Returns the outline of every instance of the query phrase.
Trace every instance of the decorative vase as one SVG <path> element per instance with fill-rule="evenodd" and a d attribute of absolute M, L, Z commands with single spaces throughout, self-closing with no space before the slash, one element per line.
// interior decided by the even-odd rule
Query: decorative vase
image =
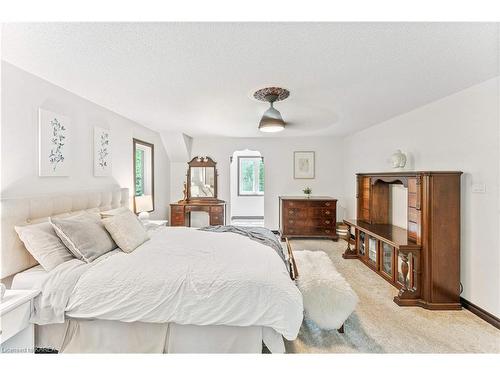
<path fill-rule="evenodd" d="M 392 166 L 395 169 L 402 169 L 405 167 L 407 159 L 405 154 L 399 149 L 397 149 L 395 153 L 391 156 L 391 160 Z"/>

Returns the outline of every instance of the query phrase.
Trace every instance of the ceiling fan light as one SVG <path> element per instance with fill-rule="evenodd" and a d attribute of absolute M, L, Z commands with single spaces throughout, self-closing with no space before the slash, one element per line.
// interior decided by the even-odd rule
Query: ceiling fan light
<path fill-rule="evenodd" d="M 286 99 L 290 93 L 288 90 L 278 87 L 267 87 L 254 92 L 254 98 L 258 100 L 265 101 L 270 103 L 270 107 L 265 111 L 261 119 L 258 127 L 260 131 L 270 133 L 278 132 L 284 130 L 286 124 L 283 119 L 280 112 L 274 108 L 273 103 L 279 101 Z"/>
<path fill-rule="evenodd" d="M 264 113 L 260 121 L 259 126 L 259 130 L 263 132 L 278 132 L 284 130 L 285 124 L 279 111 L 274 108 L 271 102 L 271 107 Z"/>
<path fill-rule="evenodd" d="M 259 126 L 259 130 L 262 132 L 271 133 L 279 132 L 283 130 L 284 130 L 284 125 L 277 124 L 275 125 L 269 125 Z"/>

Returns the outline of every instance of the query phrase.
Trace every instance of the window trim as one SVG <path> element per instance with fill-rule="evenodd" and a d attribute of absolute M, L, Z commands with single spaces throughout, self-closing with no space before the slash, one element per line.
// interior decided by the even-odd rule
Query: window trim
<path fill-rule="evenodd" d="M 262 156 L 237 156 L 237 188 L 238 188 L 237 192 L 237 196 L 242 197 L 263 197 L 265 192 L 265 179 L 264 182 L 264 192 L 260 193 L 244 194 L 241 193 L 240 186 L 240 159 L 261 159 L 263 163 L 264 159 Z"/>
<path fill-rule="evenodd" d="M 154 185 L 155 187 L 154 180 L 154 144 L 150 143 L 134 138 L 133 139 L 133 148 L 132 152 L 133 160 L 133 175 L 132 173 L 133 181 L 133 192 L 135 198 L 135 187 L 136 173 L 135 175 L 136 167 L 136 145 L 140 145 L 151 148 L 151 184 L 152 206 L 152 210 L 147 212 L 153 212 L 155 209 L 155 200 Z M 136 214 L 135 199 L 133 199 L 133 209 Z"/>

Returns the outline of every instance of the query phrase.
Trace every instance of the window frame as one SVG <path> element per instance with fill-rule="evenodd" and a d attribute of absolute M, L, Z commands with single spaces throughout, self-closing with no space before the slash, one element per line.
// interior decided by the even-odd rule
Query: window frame
<path fill-rule="evenodd" d="M 151 186 L 152 206 L 152 210 L 148 212 L 153 212 L 155 209 L 155 194 L 154 189 L 155 183 L 154 174 L 155 176 L 154 169 L 154 144 L 137 139 L 133 137 L 133 148 L 132 152 L 133 160 L 133 185 L 134 198 L 136 192 L 135 188 L 136 184 L 136 155 L 137 145 L 141 145 L 147 147 L 151 149 Z M 133 204 L 134 212 L 137 213 L 135 203 L 135 199 L 133 199 Z M 144 164 L 143 166 L 142 166 L 144 171 Z"/>
<path fill-rule="evenodd" d="M 265 176 L 264 179 L 264 191 L 262 192 L 242 193 L 241 190 L 241 183 L 240 185 L 241 177 L 241 159 L 260 159 L 263 164 L 264 158 L 261 156 L 238 156 L 237 159 L 237 182 L 238 188 L 237 195 L 240 197 L 259 197 L 264 196 L 265 190 Z M 255 186 L 258 188 L 260 180 L 259 177 L 259 170 L 254 168 L 254 177 L 257 177 L 257 181 L 254 184 L 254 188 Z"/>

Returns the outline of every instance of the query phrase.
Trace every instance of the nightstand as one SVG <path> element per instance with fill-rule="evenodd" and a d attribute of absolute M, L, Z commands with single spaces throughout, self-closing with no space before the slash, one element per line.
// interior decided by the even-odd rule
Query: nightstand
<path fill-rule="evenodd" d="M 34 325 L 29 321 L 33 305 L 33 300 L 40 292 L 37 290 L 7 290 L 0 304 L 0 351 L 3 353 L 34 353 Z"/>

